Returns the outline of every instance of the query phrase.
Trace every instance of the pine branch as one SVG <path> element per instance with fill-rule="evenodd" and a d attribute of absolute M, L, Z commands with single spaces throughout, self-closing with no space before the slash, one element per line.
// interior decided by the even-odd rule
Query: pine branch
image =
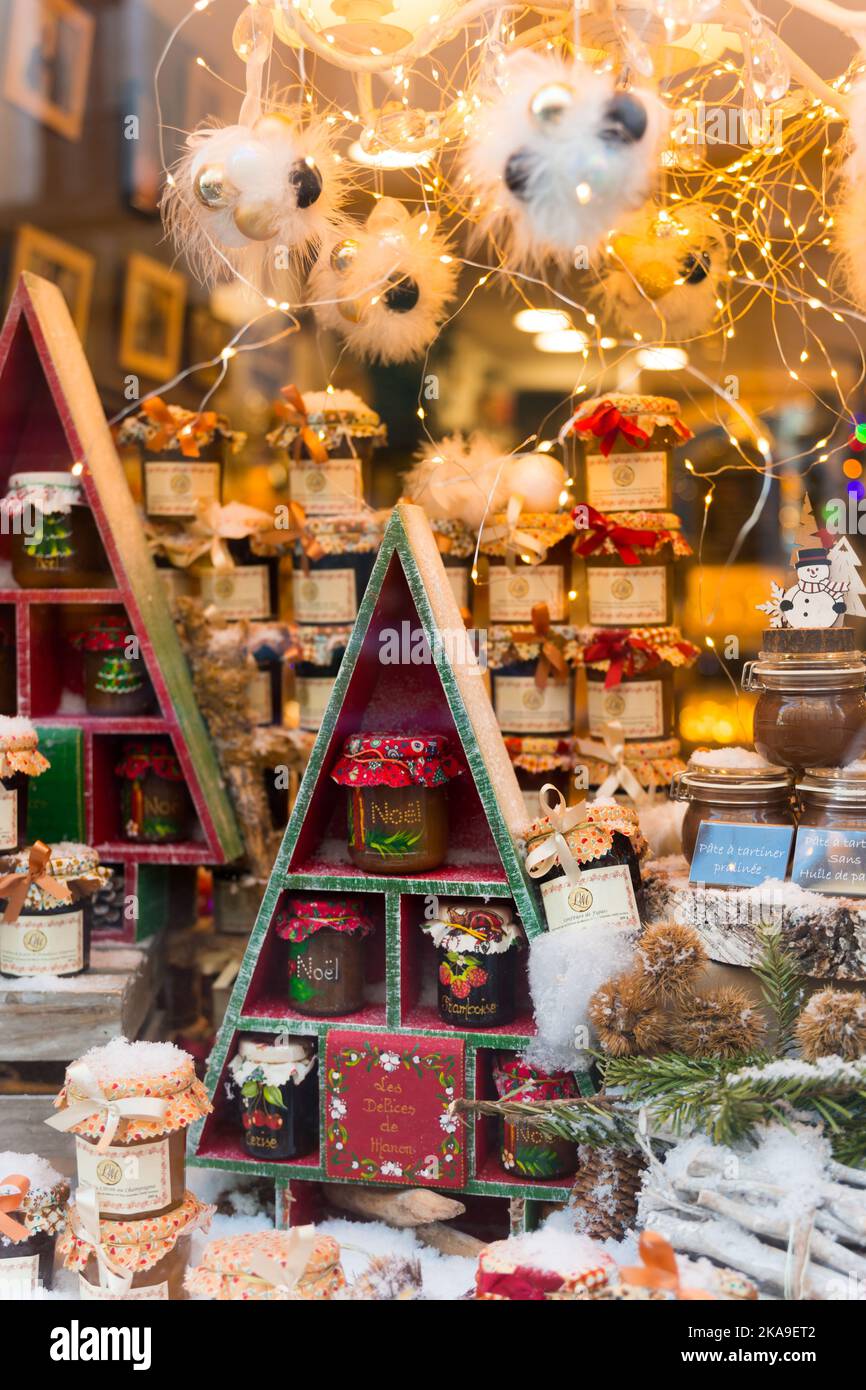
<path fill-rule="evenodd" d="M 797 961 L 792 952 L 786 947 L 781 932 L 763 923 L 758 929 L 757 935 L 761 948 L 760 958 L 752 968 L 760 983 L 763 1001 L 774 1017 L 776 1029 L 776 1049 L 780 1055 L 792 1050 L 794 1026 L 802 1005 L 805 992 L 803 978 Z"/>
<path fill-rule="evenodd" d="M 579 1144 L 595 1147 L 612 1146 L 623 1149 L 635 1149 L 638 1118 L 637 1112 L 617 1097 L 599 1095 L 555 1101 L 536 1102 L 505 1099 L 493 1102 L 458 1099 L 453 1104 L 453 1113 L 490 1115 L 517 1123 L 530 1123 L 546 1136 L 560 1138 Z"/>

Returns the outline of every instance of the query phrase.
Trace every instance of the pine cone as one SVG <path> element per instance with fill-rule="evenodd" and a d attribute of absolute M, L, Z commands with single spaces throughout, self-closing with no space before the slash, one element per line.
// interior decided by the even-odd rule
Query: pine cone
<path fill-rule="evenodd" d="M 857 1060 L 866 1053 L 866 998 L 856 992 L 848 992 L 826 988 L 813 995 L 803 1009 L 797 1021 L 795 1035 L 804 1059 L 812 1063 L 822 1056 L 836 1055 L 847 1061 Z"/>
<path fill-rule="evenodd" d="M 612 1056 L 627 1056 L 650 1052 L 659 1048 L 665 1038 L 666 1020 L 662 1011 L 646 1000 L 642 990 L 640 971 L 618 976 L 602 985 L 589 1000 L 588 1017 L 597 1034 L 602 1048 Z"/>
<path fill-rule="evenodd" d="M 637 1201 L 646 1160 L 641 1153 L 608 1147 L 599 1148 L 582 1145 L 578 1149 L 579 1164 L 569 1206 L 574 1211 L 576 1231 L 596 1239 L 621 1239 L 627 1230 L 634 1227 L 637 1213 Z"/>
<path fill-rule="evenodd" d="M 648 1001 L 663 1005 L 679 1005 L 691 991 L 695 977 L 706 961 L 706 954 L 697 932 L 691 927 L 668 921 L 648 927 L 641 936 L 636 951 L 642 974 L 642 986 Z"/>

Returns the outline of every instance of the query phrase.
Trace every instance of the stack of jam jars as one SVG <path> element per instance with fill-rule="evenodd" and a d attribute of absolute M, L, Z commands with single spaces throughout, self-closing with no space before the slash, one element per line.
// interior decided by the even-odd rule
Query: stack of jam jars
<path fill-rule="evenodd" d="M 643 894 L 641 864 L 649 849 L 640 829 L 636 811 L 613 800 L 585 803 L 565 810 L 562 803 L 534 822 L 526 835 L 526 869 L 538 884 L 549 929 L 582 928 L 603 924 L 611 929 L 638 930 L 643 914 Z"/>
<path fill-rule="evenodd" d="M 66 1211 L 70 1190 L 67 1180 L 44 1159 L 34 1153 L 0 1152 L 0 1300 L 24 1301 L 39 1296 L 39 1290 L 51 1290 L 53 1286 L 55 1242 L 66 1224 Z"/>
<path fill-rule="evenodd" d="M 67 1228 L 58 1242 L 58 1259 L 68 1268 L 78 1272 L 82 1299 L 184 1299 L 183 1283 L 192 1233 L 207 1223 L 212 1211 L 185 1188 L 186 1129 L 211 1110 L 204 1088 L 197 1078 L 192 1057 L 170 1043 L 131 1042 L 121 1037 L 87 1053 L 67 1068 L 65 1083 L 55 1101 L 57 1113 L 46 1122 L 75 1136 L 78 1187 Z"/>
<path fill-rule="evenodd" d="M 491 629 L 487 650 L 494 708 L 499 726 L 506 737 L 532 741 L 539 754 L 557 757 L 559 746 L 573 734 L 575 714 L 575 669 L 580 652 L 574 627 L 552 624 L 543 606 L 534 608 L 527 626 L 495 627 Z M 525 778 L 520 785 L 528 787 Z"/>
<path fill-rule="evenodd" d="M 318 1131 L 318 1100 L 317 1059 L 314 1040 L 301 1038 L 271 1039 L 264 1041 L 250 1037 L 241 1037 L 236 1055 L 229 1064 L 229 1085 L 236 1109 L 244 1151 L 259 1160 L 289 1160 L 311 1153 L 316 1148 Z"/>

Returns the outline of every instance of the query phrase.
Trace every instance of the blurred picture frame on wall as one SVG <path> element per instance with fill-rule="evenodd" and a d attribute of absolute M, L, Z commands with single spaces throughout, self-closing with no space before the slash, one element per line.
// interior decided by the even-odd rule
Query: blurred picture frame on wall
<path fill-rule="evenodd" d="M 119 353 L 120 365 L 126 370 L 161 382 L 175 375 L 179 368 L 183 341 L 184 318 L 187 294 L 187 283 L 183 274 L 146 255 L 134 253 L 128 257 L 124 284 Z"/>
<path fill-rule="evenodd" d="M 11 297 L 22 271 L 30 271 L 56 284 L 63 294 L 82 342 L 86 342 L 96 263 L 95 257 L 90 253 L 30 224 L 21 224 L 17 229 L 13 248 L 7 298 Z"/>
<path fill-rule="evenodd" d="M 86 104 L 95 26 L 94 16 L 72 0 L 10 0 L 10 19 L 3 77 L 3 96 L 11 103 L 66 139 L 76 141 L 80 139 Z"/>

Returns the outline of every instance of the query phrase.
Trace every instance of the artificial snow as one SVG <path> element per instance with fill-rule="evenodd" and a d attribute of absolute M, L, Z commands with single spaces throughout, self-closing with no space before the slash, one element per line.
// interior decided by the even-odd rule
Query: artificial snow
<path fill-rule="evenodd" d="M 35 727 L 31 719 L 21 716 L 0 716 L 0 741 L 22 738 L 36 733 Z"/>
<path fill-rule="evenodd" d="M 505 1242 L 497 1242 L 498 1253 L 518 1264 L 537 1269 L 544 1269 L 565 1275 L 610 1265 L 612 1260 L 599 1243 L 580 1233 L 549 1224 L 540 1230 L 511 1237 Z"/>
<path fill-rule="evenodd" d="M 302 398 L 309 417 L 331 415 L 337 413 L 362 414 L 371 415 L 371 411 L 361 397 L 351 390 L 335 390 L 331 392 L 326 391 L 304 392 Z"/>
<path fill-rule="evenodd" d="M 636 808 L 638 813 L 640 828 L 647 841 L 653 858 L 658 859 L 664 856 L 681 854 L 682 843 L 682 825 L 687 807 L 686 803 L 663 800 Z"/>
<path fill-rule="evenodd" d="M 8 1176 L 17 1175 L 26 1178 L 34 1191 L 49 1191 L 56 1185 L 65 1181 L 62 1175 L 45 1159 L 34 1153 L 19 1153 L 12 1151 L 2 1151 L 0 1155 L 0 1185 Z"/>
<path fill-rule="evenodd" d="M 767 760 L 754 750 L 741 747 L 731 747 L 711 750 L 699 749 L 692 753 L 689 760 L 689 765 L 722 770 L 766 770 L 770 765 Z"/>
<path fill-rule="evenodd" d="M 131 1041 L 123 1037 L 116 1037 L 103 1046 L 91 1049 L 79 1060 L 86 1065 L 100 1082 L 118 1081 L 132 1078 L 149 1077 L 170 1072 L 191 1061 L 189 1054 L 169 1042 Z"/>
<path fill-rule="evenodd" d="M 544 1070 L 574 1070 L 583 1065 L 585 1049 L 590 1045 L 591 1033 L 588 1017 L 588 1002 L 598 988 L 612 976 L 631 968 L 634 958 L 633 933 L 603 924 L 585 927 L 571 926 L 537 936 L 530 942 L 528 972 L 537 1030 L 523 1055 L 528 1063 Z"/>

